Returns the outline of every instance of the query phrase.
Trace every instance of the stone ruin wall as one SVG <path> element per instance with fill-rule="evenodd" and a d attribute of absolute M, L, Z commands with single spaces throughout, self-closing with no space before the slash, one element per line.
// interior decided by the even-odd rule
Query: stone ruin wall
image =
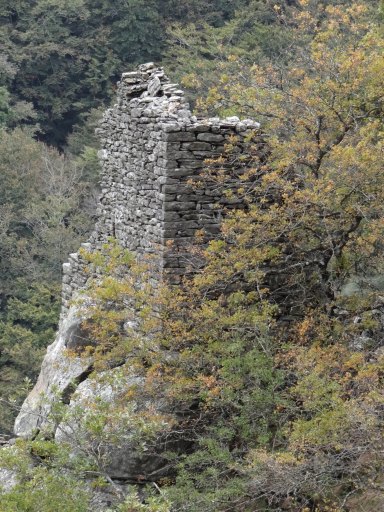
<path fill-rule="evenodd" d="M 197 119 L 191 112 L 178 85 L 170 83 L 162 68 L 157 68 L 151 63 L 140 66 L 137 71 L 124 73 L 118 85 L 117 103 L 106 112 L 97 131 L 101 141 L 101 150 L 99 154 L 102 163 L 101 194 L 98 210 L 98 222 L 89 242 L 82 245 L 87 249 L 96 249 L 113 235 L 122 246 L 138 253 L 154 254 L 160 271 L 173 284 L 179 283 L 189 264 L 188 248 L 198 228 L 204 230 L 209 238 L 219 233 L 221 210 L 231 205 L 214 186 L 204 185 L 203 189 L 192 187 L 188 182 L 200 175 L 206 159 L 218 156 L 224 151 L 224 146 L 235 134 L 239 151 L 245 151 L 248 134 L 259 129 L 259 124 L 249 120 L 241 121 L 235 117 L 224 119 L 215 118 Z M 78 252 L 70 255 L 69 262 L 63 264 L 62 319 L 68 310 L 72 298 L 77 290 L 84 287 L 88 276 L 84 271 L 84 262 Z"/>
<path fill-rule="evenodd" d="M 101 141 L 100 157 L 102 162 L 101 193 L 97 224 L 88 242 L 82 246 L 91 251 L 97 249 L 111 237 L 115 237 L 123 247 L 130 249 L 138 255 L 154 255 L 154 281 L 164 279 L 173 284 L 178 284 L 189 269 L 191 254 L 190 247 L 197 229 L 205 231 L 207 240 L 219 233 L 221 217 L 227 208 L 243 207 L 237 201 L 228 199 L 213 181 L 210 185 L 203 179 L 199 188 L 190 185 L 190 181 L 199 180 L 206 159 L 219 156 L 223 153 L 226 142 L 232 142 L 236 135 L 234 159 L 241 163 L 239 173 L 248 168 L 246 162 L 249 151 L 247 139 L 253 134 L 252 150 L 262 157 L 265 147 L 258 124 L 250 120 L 242 121 L 234 117 L 221 120 L 217 118 L 198 119 L 192 115 L 181 90 L 166 77 L 163 70 L 150 63 L 139 67 L 137 71 L 123 74 L 118 86 L 117 103 L 106 112 L 98 130 Z M 81 335 L 82 315 L 75 304 L 71 307 L 71 302 L 79 290 L 86 287 L 87 279 L 94 276 L 86 268 L 80 252 L 71 255 L 63 267 L 62 309 L 61 320 L 55 341 L 48 347 L 37 382 L 25 401 L 15 422 L 15 435 L 27 438 L 33 437 L 37 432 L 52 428 L 48 417 L 51 405 L 59 395 L 65 396 L 69 407 L 93 386 L 88 378 L 93 362 L 80 357 L 68 358 L 67 347 Z M 228 164 L 229 177 L 225 186 L 237 188 L 246 184 L 233 171 L 233 164 Z M 56 425 L 54 429 L 58 436 L 61 430 Z M 127 465 L 132 458 L 126 455 Z M 122 475 L 118 468 L 116 475 Z"/>

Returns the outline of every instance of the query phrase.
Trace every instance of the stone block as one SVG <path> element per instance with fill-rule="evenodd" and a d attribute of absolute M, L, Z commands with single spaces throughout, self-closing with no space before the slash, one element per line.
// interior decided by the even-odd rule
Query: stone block
<path fill-rule="evenodd" d="M 180 167 L 177 167 L 168 171 L 168 176 L 173 177 L 185 178 L 191 176 L 194 170 L 202 168 L 201 163 L 197 162 L 196 161 L 196 165 L 193 161 L 193 167 L 188 161 L 188 165 L 186 165 L 186 162 L 183 162 L 183 166 L 179 168 Z"/>
<path fill-rule="evenodd" d="M 167 123 L 162 123 L 158 126 L 163 130 L 164 133 L 170 133 L 179 132 L 183 129 L 182 128 L 179 123 L 173 122 L 174 123 L 169 122 Z"/>
<path fill-rule="evenodd" d="M 171 149 L 166 152 L 166 157 L 171 160 L 181 161 L 182 160 L 194 160 L 195 158 L 194 154 L 191 152 L 184 150 L 186 151 L 176 151 L 172 149 Z"/>
<path fill-rule="evenodd" d="M 210 143 L 197 141 L 195 142 L 187 143 L 183 143 L 181 144 L 181 148 L 182 150 L 186 150 L 195 151 L 195 150 L 200 151 L 211 151 L 212 147 Z"/>
<path fill-rule="evenodd" d="M 196 200 L 195 202 L 191 201 L 182 201 L 184 202 L 176 201 L 169 201 L 165 206 L 166 211 L 174 211 L 178 212 L 183 211 L 187 211 L 195 209 L 196 205 Z"/>
<path fill-rule="evenodd" d="M 192 142 L 196 140 L 196 135 L 193 133 L 182 131 L 183 132 L 169 133 L 165 134 L 164 139 L 168 142 Z"/>
<path fill-rule="evenodd" d="M 211 133 L 201 133 L 197 135 L 197 139 L 198 141 L 211 142 L 223 142 L 225 139 L 223 135 L 218 133 L 219 134 Z"/>
<path fill-rule="evenodd" d="M 210 128 L 210 125 L 206 124 L 202 124 L 196 123 L 186 128 L 186 131 L 191 132 L 198 133 L 209 132 Z"/>
<path fill-rule="evenodd" d="M 181 218 L 180 213 L 176 212 L 168 211 L 163 211 L 162 213 L 161 211 L 160 218 L 164 221 L 180 221 Z"/>
<path fill-rule="evenodd" d="M 220 155 L 220 151 L 215 151 L 211 150 L 213 151 L 193 151 L 193 155 L 197 158 L 201 160 L 210 159 L 210 158 L 214 158 Z"/>
<path fill-rule="evenodd" d="M 71 272 L 72 266 L 71 268 L 71 263 L 67 262 L 63 264 L 62 267 L 63 274 L 67 274 Z"/>
<path fill-rule="evenodd" d="M 181 193 L 185 194 L 191 191 L 191 187 L 185 184 L 177 183 L 178 184 L 168 185 L 163 185 L 161 191 L 168 194 L 172 194 Z"/>

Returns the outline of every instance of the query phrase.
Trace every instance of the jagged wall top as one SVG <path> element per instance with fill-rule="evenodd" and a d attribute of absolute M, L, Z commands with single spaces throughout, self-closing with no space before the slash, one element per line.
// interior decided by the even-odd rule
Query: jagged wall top
<path fill-rule="evenodd" d="M 153 63 L 140 65 L 137 71 L 128 72 L 122 74 L 121 80 L 118 84 L 118 105 L 122 105 L 125 99 L 130 101 L 129 106 L 132 108 L 151 108 L 150 112 L 145 112 L 153 116 L 157 116 L 162 117 L 166 120 L 175 119 L 179 121 L 184 118 L 188 119 L 192 117 L 188 104 L 183 99 L 184 93 L 177 84 L 170 83 L 169 79 L 165 74 L 163 68 L 156 68 Z M 131 115 L 135 115 L 135 110 Z"/>

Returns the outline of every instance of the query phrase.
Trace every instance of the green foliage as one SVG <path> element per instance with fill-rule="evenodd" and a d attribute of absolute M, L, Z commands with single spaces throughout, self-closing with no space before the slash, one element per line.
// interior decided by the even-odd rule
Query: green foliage
<path fill-rule="evenodd" d="M 183 430 L 194 447 L 175 464 L 176 480 L 162 484 L 175 510 L 280 510 L 304 510 L 309 503 L 314 510 L 343 510 L 349 493 L 373 492 L 383 460 L 376 455 L 382 450 L 380 377 L 383 363 L 380 350 L 381 328 L 373 313 L 380 292 L 371 288 L 359 296 L 345 297 L 341 288 L 357 273 L 375 273 L 382 265 L 381 250 L 383 205 L 381 118 L 382 39 L 365 5 L 329 5 L 317 11 L 315 4 L 302 1 L 300 9 L 293 10 L 297 48 L 276 65 L 272 62 L 247 67 L 241 59 L 229 58 L 227 72 L 208 96 L 207 107 L 222 108 L 223 113 L 263 114 L 270 155 L 267 164 L 256 156 L 247 176 L 255 185 L 248 190 L 248 210 L 229 212 L 223 223 L 221 240 L 211 242 L 203 253 L 206 261 L 203 272 L 184 282 L 183 290 L 157 290 L 155 303 L 160 306 L 161 333 L 136 326 L 129 343 L 120 345 L 146 380 L 146 392 L 154 398 L 164 394 L 174 410 L 188 411 L 183 418 Z M 97 309 L 94 326 L 100 340 L 107 339 L 114 321 L 120 322 L 135 287 L 131 280 L 129 289 L 119 280 L 114 285 L 109 277 L 107 288 L 97 287 L 93 299 Z M 237 174 L 235 165 L 220 172 L 220 161 L 212 163 L 206 178 L 216 180 L 225 195 L 227 181 Z M 102 343 L 102 357 L 109 361 L 119 345 L 118 335 L 110 345 Z M 359 352 L 354 343 L 369 330 L 370 352 Z M 120 303 L 118 319 L 107 312 Z M 231 284 L 231 291 L 223 292 L 223 281 Z M 170 421 L 169 435 L 179 431 Z M 369 468 L 366 460 L 375 457 L 375 465 Z"/>
<path fill-rule="evenodd" d="M 0 427 L 1 432 L 10 432 L 16 409 L 27 390 L 25 379 L 31 382 L 35 381 L 45 347 L 52 342 L 58 319 L 61 272 L 61 266 L 70 251 L 76 249 L 90 229 L 92 206 L 84 202 L 84 195 L 91 192 L 95 178 L 88 167 L 87 176 L 83 176 L 85 157 L 76 162 L 35 141 L 26 129 L 18 128 L 12 131 L 2 130 L 0 134 L 0 298 L 0 320 L 1 324 L 0 345 L 1 414 Z"/>
<path fill-rule="evenodd" d="M 246 480 L 233 474 L 250 447 L 279 445 L 282 434 L 275 410 L 285 409 L 290 401 L 277 391 L 284 383 L 284 374 L 275 367 L 273 357 L 275 348 L 269 335 L 275 309 L 266 302 L 255 302 L 255 295 L 238 292 L 228 295 L 225 306 L 219 299 L 209 299 L 202 292 L 206 285 L 205 279 L 197 278 L 183 290 L 159 286 L 155 290 L 148 286 L 150 267 L 134 261 L 129 253 L 113 244 L 99 252 L 83 255 L 105 278 L 94 283 L 87 292 L 87 304 L 91 296 L 91 308 L 87 307 L 87 328 L 98 341 L 97 346 L 85 351 L 87 358 L 92 353 L 95 368 L 104 370 L 125 360 L 129 363 L 119 367 L 122 403 L 117 397 L 114 403 L 107 404 L 108 412 L 105 417 L 96 402 L 88 403 L 85 409 L 94 412 L 92 426 L 84 424 L 84 404 L 80 405 L 77 427 L 87 439 L 103 443 L 108 432 L 107 422 L 118 424 L 121 431 L 113 443 L 118 446 L 128 432 L 131 439 L 146 441 L 147 447 L 160 435 L 194 444 L 193 456 L 179 455 L 178 460 L 169 452 L 169 462 L 179 474 L 175 486 L 168 490 L 171 502 L 180 507 L 186 495 L 191 496 L 190 510 L 217 510 L 217 503 L 241 500 L 246 487 Z M 172 410 L 184 410 L 181 430 L 177 415 L 170 414 Z M 160 411 L 153 407 L 160 397 L 168 406 Z M 141 385 L 130 384 L 131 372 L 141 379 Z M 121 327 L 132 319 L 136 319 L 134 327 Z M 136 409 L 135 403 L 142 404 L 145 396 L 145 404 Z M 66 422 L 70 424 L 73 408 Z M 105 379 L 102 373 L 96 381 Z M 126 413 L 128 424 L 123 421 Z"/>
<path fill-rule="evenodd" d="M 9 299 L 0 314 L 0 389 L 1 410 L 0 431 L 5 432 L 11 432 L 13 420 L 18 407 L 30 389 L 30 384 L 36 380 L 40 367 L 40 363 L 46 346 L 52 341 L 56 328 L 59 306 L 58 300 L 59 292 L 59 285 L 37 284 L 30 286 L 18 282 L 18 295 Z"/>
<path fill-rule="evenodd" d="M 8 43 L 8 51 L 11 61 L 17 64 L 18 69 L 13 83 L 12 92 L 17 99 L 33 103 L 38 113 L 38 120 L 42 122 L 43 132 L 49 134 L 51 142 L 62 144 L 71 126 L 77 122 L 80 113 L 103 101 L 109 87 L 108 80 L 113 73 L 112 69 L 116 62 L 109 48 L 104 45 L 105 39 L 102 33 L 92 33 L 92 40 L 86 36 L 93 29 L 86 24 L 90 15 L 86 5 L 81 1 L 66 2 L 64 7 L 62 2 L 48 1 L 30 3 L 4 24 L 5 36 Z M 97 48 L 100 54 L 100 63 L 95 69 L 95 60 L 91 55 Z"/>
<path fill-rule="evenodd" d="M 226 61 L 235 59 L 239 61 L 245 66 L 264 61 L 266 57 L 280 59 L 281 54 L 293 44 L 291 30 L 281 11 L 286 9 L 286 2 L 273 2 L 256 0 L 251 2 L 239 2 L 236 9 L 224 25 L 221 23 L 212 25 L 207 19 L 195 21 L 186 25 L 184 21 L 172 24 L 168 28 L 169 37 L 173 44 L 168 47 L 165 57 L 166 69 L 170 68 L 195 100 L 197 93 L 204 92 L 215 84 L 219 75 L 226 73 Z"/>
<path fill-rule="evenodd" d="M 8 120 L 9 110 L 9 94 L 5 87 L 0 87 L 0 127 L 2 127 L 6 124 Z"/>
<path fill-rule="evenodd" d="M 19 443 L 17 446 L 1 450 L 0 457 L 0 467 L 16 472 L 18 483 L 8 492 L 0 493 L 0 502 L 1 510 L 5 512 L 52 512 L 59 510 L 66 512 L 87 512 L 89 503 L 89 491 L 83 483 L 74 473 L 64 469 L 63 464 L 66 458 L 64 451 L 59 449 L 54 443 L 44 442 L 33 442 L 29 443 Z M 41 464 L 36 465 L 36 457 L 42 460 Z"/>
<path fill-rule="evenodd" d="M 82 206 L 83 197 L 90 185 L 82 177 L 82 169 L 79 165 L 33 139 L 25 130 L 17 129 L 11 132 L 0 132 L 0 167 L 1 171 L 0 186 L 0 206 L 2 213 L 0 228 L 0 235 L 2 239 L 2 248 L 0 252 L 0 267 L 3 275 L 0 292 L 4 294 L 9 294 L 17 277 L 24 276 L 31 281 L 42 277 L 55 280 L 60 273 L 62 263 L 69 251 L 78 247 L 91 225 L 88 212 Z M 18 151 L 21 146 L 24 152 Z"/>
<path fill-rule="evenodd" d="M 117 511 L 241 511 L 342 512 L 353 509 L 356 496 L 372 512 L 379 509 L 382 464 L 382 298 L 374 274 L 383 270 L 382 65 L 383 40 L 377 1 L 246 1 L 130 2 L 40 0 L 2 4 L 3 24 L 1 36 L 8 54 L 1 76 L 1 124 L 12 128 L 12 112 L 18 101 L 33 102 L 47 140 L 61 146 L 68 139 L 66 158 L 36 141 L 24 130 L 2 131 L 0 142 L 1 331 L 0 376 L 4 398 L 18 401 L 24 391 L 17 382 L 35 377 L 39 352 L 51 339 L 57 307 L 55 286 L 64 254 L 84 237 L 87 215 L 83 200 L 95 181 L 96 143 L 91 133 L 99 110 L 90 110 L 108 101 L 121 66 L 148 59 L 164 59 L 195 95 L 209 87 L 206 99 L 198 101 L 197 109 L 257 118 L 263 122 L 267 158 L 259 158 L 251 136 L 247 178 L 253 183 L 245 195 L 246 210 L 228 212 L 219 238 L 200 250 L 206 264 L 200 273 L 184 281 L 182 289 L 151 286 L 150 262 L 139 262 L 112 242 L 97 253 L 82 256 L 105 277 L 90 283 L 87 329 L 98 342 L 85 348 L 83 355 L 93 359 L 95 372 L 90 381 L 96 388 L 98 398 L 69 408 L 58 402 L 50 419 L 66 428 L 82 455 L 73 459 L 66 450 L 42 438 L 13 453 L 3 449 L 1 467 L 16 468 L 21 480 L 14 490 L 1 495 L 2 510 L 87 510 L 87 494 L 78 478 L 91 472 L 108 482 L 108 449 L 129 441 L 144 452 L 153 451 L 159 438 L 185 443 L 183 451 L 165 452 L 171 476 L 157 480 L 154 490 L 128 496 Z M 226 148 L 227 167 L 221 161 L 209 163 L 205 178 L 216 181 L 221 193 L 244 196 L 244 189 L 233 190 L 232 179 L 239 177 L 232 153 L 236 140 Z M 343 291 L 353 281 L 368 283 L 356 293 Z M 3 429 L 10 430 L 11 412 L 4 408 Z M 100 395 L 113 387 L 114 401 Z M 29 278 L 19 279 L 27 261 Z M 34 124 L 33 115 L 21 119 Z M 31 467 L 31 454 L 39 464 Z M 44 278 L 46 286 L 34 284 Z"/>
<path fill-rule="evenodd" d="M 145 500 L 145 502 L 139 497 L 138 493 L 132 492 L 129 496 L 125 498 L 124 502 L 119 505 L 113 509 L 114 512 L 171 512 L 171 505 L 168 500 L 162 497 L 151 497 Z M 112 512 L 112 510 L 109 510 L 106 512 Z"/>

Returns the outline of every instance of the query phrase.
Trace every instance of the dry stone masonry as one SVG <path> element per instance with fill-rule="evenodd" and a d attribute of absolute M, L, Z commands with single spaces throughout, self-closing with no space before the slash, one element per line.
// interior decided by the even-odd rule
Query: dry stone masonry
<path fill-rule="evenodd" d="M 252 120 L 239 121 L 238 117 L 199 119 L 192 115 L 183 93 L 176 84 L 171 83 L 162 70 L 151 63 L 140 66 L 137 71 L 124 73 L 118 86 L 116 105 L 106 111 L 98 131 L 101 141 L 100 158 L 102 162 L 101 192 L 97 224 L 89 242 L 83 244 L 84 249 L 94 250 L 114 236 L 122 246 L 137 253 L 154 255 L 155 276 L 164 277 L 172 284 L 178 284 L 189 267 L 189 247 L 197 230 L 204 230 L 208 238 L 219 232 L 221 215 L 226 208 L 235 206 L 213 185 L 191 186 L 190 181 L 198 179 L 204 167 L 204 160 L 221 156 L 227 143 L 235 138 L 238 152 L 246 151 L 246 139 L 260 127 Z M 84 288 L 89 277 L 80 253 L 74 253 L 63 266 L 62 315 L 57 339 L 48 349 L 37 384 L 26 400 L 15 423 L 15 434 L 28 437 L 47 427 L 50 400 L 54 400 L 60 393 L 69 400 L 77 386 L 80 390 L 89 375 L 90 368 L 85 360 L 67 357 L 66 350 L 74 333 L 81 329 L 81 319 L 72 301 L 80 289 Z"/>
<path fill-rule="evenodd" d="M 89 243 L 83 244 L 85 248 L 94 249 L 113 235 L 122 246 L 136 252 L 156 255 L 159 267 L 172 283 L 178 283 L 189 264 L 188 246 L 198 229 L 202 229 L 210 236 L 219 232 L 221 213 L 215 205 L 228 206 L 227 202 L 214 187 L 197 190 L 188 183 L 199 175 L 206 159 L 218 156 L 223 152 L 225 144 L 235 135 L 240 146 L 251 131 L 259 128 L 259 124 L 250 120 L 240 121 L 236 116 L 222 120 L 215 118 L 200 120 L 193 116 L 178 85 L 170 83 L 163 70 L 150 63 L 140 66 L 138 71 L 124 73 L 118 86 L 117 103 L 106 112 L 98 130 L 102 148 L 99 155 L 102 162 L 101 194 L 99 208 L 99 220 Z M 85 285 L 86 275 L 82 271 L 83 264 L 79 254 L 73 254 L 64 266 L 63 291 L 63 307 L 64 314 L 75 291 Z"/>

